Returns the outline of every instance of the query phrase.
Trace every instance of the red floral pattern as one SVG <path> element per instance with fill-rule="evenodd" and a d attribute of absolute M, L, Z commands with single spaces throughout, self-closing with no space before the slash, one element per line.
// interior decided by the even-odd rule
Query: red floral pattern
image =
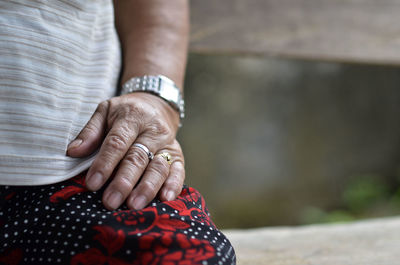
<path fill-rule="evenodd" d="M 125 242 L 125 233 L 121 230 L 115 231 L 112 227 L 104 226 L 94 226 L 93 229 L 98 231 L 101 233 L 96 235 L 93 239 L 99 242 L 107 251 L 107 256 L 101 250 L 94 248 L 90 248 L 84 252 L 76 255 L 72 258 L 71 263 L 73 265 L 80 265 L 78 264 L 87 265 L 99 265 L 106 264 L 125 265 L 130 264 L 121 259 L 114 257 L 113 258 L 113 254 L 119 250 L 123 246 Z"/>
<path fill-rule="evenodd" d="M 180 220 L 170 218 L 170 215 L 166 214 L 159 215 L 156 208 L 152 207 L 153 208 L 146 208 L 141 211 L 129 210 L 121 211 L 114 213 L 116 220 L 123 223 L 129 227 L 128 232 L 129 235 L 132 235 L 140 233 L 145 233 L 157 227 L 163 230 L 168 231 L 176 231 L 176 229 L 186 229 L 191 226 Z"/>
<path fill-rule="evenodd" d="M 185 187 L 180 195 L 176 200 L 168 202 L 154 201 L 151 206 L 139 211 L 123 208 L 111 213 L 106 211 L 99 202 L 103 192 L 89 193 L 85 186 L 85 175 L 81 174 L 74 178 L 56 185 L 41 187 L 16 187 L 0 190 L 1 203 L 7 207 L 7 218 L 0 220 L 0 232 L 6 234 L 4 225 L 9 222 L 22 224 L 29 230 L 33 229 L 33 233 L 16 233 L 7 231 L 9 237 L 24 239 L 23 253 L 20 245 L 11 239 L 4 250 L 0 241 L 0 264 L 14 265 L 21 264 L 35 264 L 42 255 L 50 255 L 52 259 L 45 256 L 47 262 L 39 264 L 50 264 L 57 259 L 73 265 L 105 265 L 109 264 L 122 265 L 154 265 L 158 264 L 169 265 L 201 265 L 205 261 L 209 264 L 234 264 L 235 258 L 234 253 L 229 243 L 217 229 L 210 219 L 205 202 L 201 195 L 194 189 Z M 38 238 L 43 241 L 51 241 L 55 244 L 59 244 L 63 253 L 57 252 L 41 252 L 31 251 L 37 248 L 37 242 Z M 45 235 L 41 236 L 42 226 L 47 226 L 50 232 L 57 233 L 57 239 L 51 240 Z M 31 205 L 35 205 L 33 214 L 26 210 L 24 218 L 16 222 L 21 213 L 19 209 L 23 207 L 28 209 Z M 41 226 L 31 226 L 36 222 L 40 222 Z M 28 243 L 35 237 L 35 244 Z M 49 219 L 49 213 L 57 218 Z M 6 208 L 0 207 L 0 211 L 5 212 Z M 12 206 L 18 202 L 20 207 Z M 51 194 L 47 198 L 42 194 Z M 220 259 L 223 254 L 226 260 Z M 79 194 L 79 200 L 74 196 Z M 59 240 L 61 237 L 67 241 Z M 31 196 L 27 200 L 25 196 Z"/>
<path fill-rule="evenodd" d="M 74 185 L 70 185 L 53 194 L 50 198 L 50 202 L 54 203 L 58 203 L 62 200 L 66 200 L 72 196 L 76 194 L 88 191 L 85 185 L 85 174 L 82 173 L 72 179 Z"/>
<path fill-rule="evenodd" d="M 215 256 L 215 249 L 210 245 L 208 241 L 190 238 L 181 233 L 174 233 L 170 232 L 160 233 L 153 232 L 145 235 L 140 240 L 140 250 L 137 261 L 133 264 L 138 265 L 154 265 L 158 264 L 173 265 L 200 265 L 202 261 L 206 260 Z"/>

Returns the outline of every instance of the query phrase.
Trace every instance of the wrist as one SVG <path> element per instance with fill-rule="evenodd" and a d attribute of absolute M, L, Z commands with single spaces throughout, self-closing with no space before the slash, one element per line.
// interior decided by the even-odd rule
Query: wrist
<path fill-rule="evenodd" d="M 163 100 L 171 106 L 179 115 L 180 120 L 179 127 L 181 127 L 185 114 L 184 113 L 184 101 L 183 96 L 179 89 L 172 80 L 164 76 L 160 75 L 144 75 L 146 76 L 134 77 L 124 82 L 122 85 L 121 95 L 133 93 L 138 92 L 143 92 L 152 94 L 158 97 Z"/>

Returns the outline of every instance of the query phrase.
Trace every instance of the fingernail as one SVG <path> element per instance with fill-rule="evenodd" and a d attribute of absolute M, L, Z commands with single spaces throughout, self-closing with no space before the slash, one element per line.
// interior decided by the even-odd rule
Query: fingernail
<path fill-rule="evenodd" d="M 101 187 L 103 178 L 102 174 L 98 173 L 94 173 L 96 174 L 91 175 L 88 179 L 86 184 L 89 189 L 93 190 L 97 190 Z"/>
<path fill-rule="evenodd" d="M 171 201 L 175 199 L 175 193 L 173 191 L 169 191 L 166 193 L 166 197 L 167 201 Z"/>
<path fill-rule="evenodd" d="M 77 139 L 73 141 L 69 144 L 67 149 L 71 149 L 79 147 L 82 143 L 83 141 L 81 139 Z"/>
<path fill-rule="evenodd" d="M 146 205 L 146 197 L 142 196 L 144 195 L 139 195 L 141 196 L 136 197 L 133 202 L 133 208 L 137 210 L 139 210 L 143 209 Z"/>
<path fill-rule="evenodd" d="M 113 191 L 109 196 L 107 201 L 109 206 L 114 209 L 118 208 L 121 205 L 122 201 L 122 195 L 121 193 L 117 191 Z"/>

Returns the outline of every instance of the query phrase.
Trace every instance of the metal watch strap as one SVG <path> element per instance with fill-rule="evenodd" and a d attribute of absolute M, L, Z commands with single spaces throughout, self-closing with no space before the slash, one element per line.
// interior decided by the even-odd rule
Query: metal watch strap
<path fill-rule="evenodd" d="M 180 127 L 184 118 L 184 100 L 181 93 L 179 89 L 172 80 L 166 77 L 161 75 L 153 76 L 146 76 L 148 75 L 140 77 L 134 77 L 125 82 L 122 86 L 121 94 L 126 94 L 136 92 L 148 92 L 158 96 L 168 102 L 175 110 L 179 112 L 180 120 Z"/>

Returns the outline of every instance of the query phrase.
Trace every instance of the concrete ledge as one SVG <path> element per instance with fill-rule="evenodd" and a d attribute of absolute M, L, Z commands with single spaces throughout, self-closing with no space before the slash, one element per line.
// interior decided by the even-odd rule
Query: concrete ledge
<path fill-rule="evenodd" d="M 265 228 L 246 230 L 226 230 L 224 232 L 235 248 L 238 260 L 238 265 L 256 265 L 260 264 L 277 265 L 371 265 L 396 265 L 400 264 L 400 218 L 394 218 L 378 219 L 344 224 L 322 225 L 316 225 L 300 227 Z"/>

